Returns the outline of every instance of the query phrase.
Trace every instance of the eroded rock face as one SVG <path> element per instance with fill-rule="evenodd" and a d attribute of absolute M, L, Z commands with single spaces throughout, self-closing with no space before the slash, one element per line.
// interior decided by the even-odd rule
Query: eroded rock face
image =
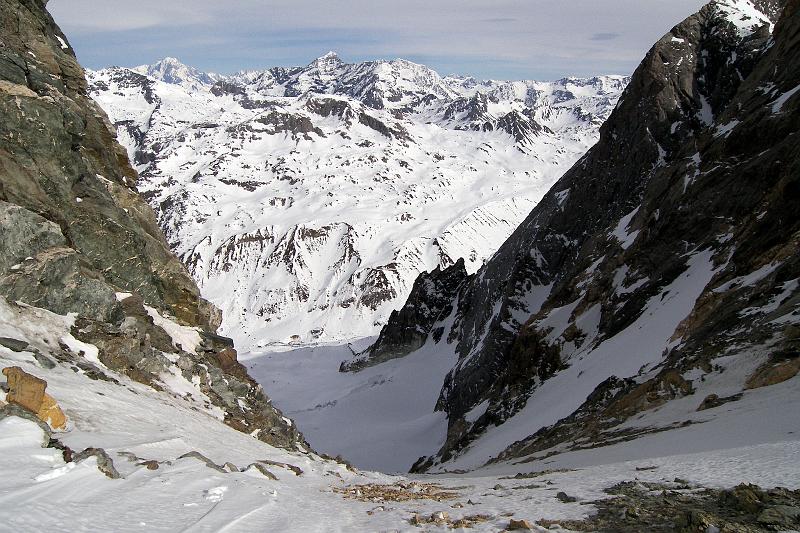
<path fill-rule="evenodd" d="M 199 391 L 223 412 L 227 423 L 270 443 L 292 448 L 303 438 L 271 404 L 261 388 L 231 356 L 232 344 L 214 334 L 222 316 L 217 309 L 199 296 L 199 290 L 179 260 L 170 252 L 151 210 L 136 191 L 137 176 L 103 111 L 88 97 L 85 76 L 66 38 L 47 12 L 43 0 L 0 0 L 0 225 L 0 296 L 11 302 L 17 301 L 61 314 L 76 313 L 73 336 L 99 348 L 98 359 L 109 368 L 158 389 L 165 389 L 166 374 L 199 381 Z M 172 333 L 164 329 L 187 328 L 201 338 L 197 347 L 177 346 Z"/>
<path fill-rule="evenodd" d="M 467 277 L 463 259 L 459 259 L 457 263 L 443 270 L 437 268 L 428 275 L 417 279 L 407 303 L 400 311 L 393 311 L 389 319 L 388 326 L 383 329 L 377 342 L 352 360 L 343 362 L 339 371 L 357 371 L 393 359 L 407 355 L 423 345 L 432 326 L 440 316 L 449 314 L 453 310 L 452 302 L 457 290 Z M 433 335 L 443 335 L 444 327 Z"/>

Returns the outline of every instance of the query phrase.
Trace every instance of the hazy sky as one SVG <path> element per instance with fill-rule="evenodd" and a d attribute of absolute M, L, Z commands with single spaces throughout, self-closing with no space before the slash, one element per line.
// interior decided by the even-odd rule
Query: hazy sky
<path fill-rule="evenodd" d="M 281 65 L 303 65 L 332 49 L 347 61 L 402 57 L 431 66 L 443 74 L 460 74 L 499 79 L 552 79 L 568 75 L 630 74 L 651 45 L 671 27 L 700 8 L 704 0 L 298 0 L 291 1 L 263 0 L 50 0 L 48 7 L 76 50 L 81 63 L 92 69 L 111 65 L 133 66 L 172 56 L 204 70 L 223 73 Z"/>

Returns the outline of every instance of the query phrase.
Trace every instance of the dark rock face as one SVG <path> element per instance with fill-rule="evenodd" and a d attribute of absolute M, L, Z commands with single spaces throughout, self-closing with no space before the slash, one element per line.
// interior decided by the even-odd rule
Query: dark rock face
<path fill-rule="evenodd" d="M 284 132 L 290 133 L 296 136 L 302 136 L 303 138 L 310 139 L 309 133 L 314 133 L 324 138 L 324 134 L 320 129 L 315 127 L 311 121 L 306 117 L 291 114 L 272 111 L 255 120 L 260 123 L 271 127 L 275 133 Z"/>
<path fill-rule="evenodd" d="M 392 311 L 387 325 L 382 331 L 376 343 L 353 359 L 342 363 L 340 371 L 357 371 L 393 359 L 407 355 L 420 347 L 424 344 L 433 325 L 440 317 L 449 315 L 453 309 L 452 303 L 456 292 L 467 276 L 463 258 L 444 270 L 437 268 L 428 275 L 417 278 L 406 305 L 399 311 Z M 443 329 L 432 334 L 441 336 Z"/>
<path fill-rule="evenodd" d="M 59 314 L 78 313 L 73 333 L 79 340 L 98 345 L 100 360 L 110 368 L 159 389 L 159 375 L 172 366 L 164 354 L 176 354 L 183 377 L 201 376 L 201 387 L 214 404 L 223 409 L 227 423 L 273 444 L 292 447 L 303 438 L 271 405 L 263 392 L 236 361 L 230 344 L 214 334 L 221 318 L 218 310 L 199 296 L 199 290 L 177 258 L 169 250 L 152 211 L 136 192 L 136 176 L 103 111 L 87 96 L 87 85 L 83 72 L 65 38 L 39 0 L 0 0 L 0 179 L 0 297 L 51 310 Z M 194 354 L 175 347 L 166 331 L 155 324 L 145 305 L 177 323 L 197 329 L 203 341 Z M 134 294 L 128 298 L 117 297 L 122 292 Z"/>
<path fill-rule="evenodd" d="M 513 137 L 517 143 L 524 145 L 530 143 L 532 138 L 541 134 L 545 129 L 542 125 L 538 124 L 532 117 L 526 117 L 516 111 L 513 111 L 500 118 L 497 122 L 498 128 L 503 130 Z"/>
<path fill-rule="evenodd" d="M 489 424 L 499 425 L 522 408 L 537 388 L 579 360 L 588 359 L 608 340 L 632 335 L 648 309 L 686 289 L 681 284 L 702 256 L 710 279 L 692 300 L 691 311 L 677 326 L 669 341 L 633 348 L 629 356 L 663 363 L 633 383 L 626 374 L 601 383 L 573 415 L 515 445 L 505 456 L 517 456 L 588 436 L 599 443 L 629 416 L 694 391 L 681 376 L 692 368 L 708 368 L 717 356 L 752 352 L 753 358 L 793 351 L 787 325 L 799 323 L 800 220 L 794 208 L 800 188 L 800 96 L 793 93 L 800 83 L 800 1 L 785 2 L 758 2 L 758 8 L 777 25 L 772 36 L 768 24 L 743 30 L 733 23 L 722 2 L 712 2 L 664 36 L 648 53 L 609 120 L 602 126 L 600 140 L 554 187 L 488 263 L 460 288 L 453 304 L 458 312 L 447 338 L 461 359 L 446 378 L 437 407 L 449 415 L 448 441 L 437 457 L 417 464 L 419 470 L 452 456 L 480 435 Z M 466 412 L 488 399 L 488 411 L 470 425 L 464 422 Z M 397 324 L 389 323 L 380 338 L 402 338 Z M 422 337 L 443 324 L 418 323 Z"/>

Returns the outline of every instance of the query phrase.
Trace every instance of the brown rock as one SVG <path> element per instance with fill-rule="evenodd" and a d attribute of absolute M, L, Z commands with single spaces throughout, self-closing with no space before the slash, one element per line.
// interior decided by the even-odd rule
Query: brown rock
<path fill-rule="evenodd" d="M 144 466 L 149 470 L 156 470 L 159 468 L 159 464 L 157 461 L 153 460 L 148 460 L 137 464 L 140 466 Z"/>
<path fill-rule="evenodd" d="M 226 348 L 218 353 L 218 357 L 221 367 L 225 369 L 235 365 L 238 363 L 237 354 L 236 350 L 232 348 Z"/>
<path fill-rule="evenodd" d="M 247 379 L 248 377 L 246 368 L 242 364 L 238 362 L 237 351 L 233 348 L 228 347 L 217 353 L 217 357 L 221 369 L 226 373 L 240 378 L 241 379 Z"/>
<path fill-rule="evenodd" d="M 748 380 L 746 384 L 746 389 L 753 389 L 778 384 L 792 378 L 800 372 L 800 358 L 796 358 L 776 363 L 770 361 L 766 364 L 760 367 Z"/>
<path fill-rule="evenodd" d="M 34 413 L 38 413 L 44 398 L 46 385 L 46 381 L 31 375 L 25 372 L 19 367 L 7 367 L 2 372 L 7 378 L 9 390 L 6 398 L 8 402 L 17 404 Z"/>
<path fill-rule="evenodd" d="M 66 417 L 64 413 L 58 405 L 55 399 L 46 393 L 44 393 L 43 400 L 39 409 L 37 412 L 37 417 L 44 422 L 50 425 L 53 429 L 62 430 L 66 428 Z"/>
<path fill-rule="evenodd" d="M 54 398 L 45 393 L 47 382 L 24 371 L 19 367 L 6 367 L 2 372 L 7 378 L 9 388 L 6 399 L 9 403 L 16 404 L 35 414 L 42 421 L 48 424 L 54 429 L 66 429 L 66 417 Z"/>
<path fill-rule="evenodd" d="M 533 530 L 533 526 L 526 520 L 523 519 L 519 520 L 511 519 L 507 530 Z"/>
<path fill-rule="evenodd" d="M 704 410 L 718 407 L 727 403 L 740 400 L 744 394 L 740 393 L 738 394 L 727 397 L 720 398 L 717 394 L 710 394 L 705 398 L 697 409 L 698 412 Z"/>

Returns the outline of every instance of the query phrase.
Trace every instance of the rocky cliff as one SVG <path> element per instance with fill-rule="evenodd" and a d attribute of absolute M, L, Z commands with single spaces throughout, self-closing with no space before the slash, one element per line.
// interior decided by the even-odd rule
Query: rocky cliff
<path fill-rule="evenodd" d="M 50 347 L 60 363 L 98 379 L 113 380 L 114 371 L 192 402 L 224 419 L 231 426 L 273 444 L 291 448 L 303 440 L 292 424 L 270 405 L 269 399 L 239 363 L 230 340 L 215 334 L 221 318 L 218 310 L 199 296 L 199 290 L 177 258 L 169 250 L 151 209 L 136 192 L 137 177 L 104 112 L 87 94 L 87 81 L 67 40 L 46 10 L 46 0 L 1 0 L 0 5 L 0 217 L 0 295 L 19 310 L 31 306 L 70 316 L 73 336 L 88 345 L 69 343 Z M 55 363 L 44 355 L 40 363 L 46 367 Z M 88 343 L 100 349 L 96 355 Z"/>
<path fill-rule="evenodd" d="M 800 90 L 800 14 L 797 1 L 783 2 L 717 0 L 676 26 L 649 51 L 600 134 L 600 141 L 564 175 L 490 261 L 461 284 L 452 303 L 457 314 L 423 325 L 428 341 L 458 354 L 459 361 L 446 378 L 436 407 L 449 415 L 448 441 L 436 456 L 419 461 L 418 470 L 472 455 L 473 461 L 499 455 L 508 458 L 585 448 L 675 427 L 686 422 L 705 394 L 711 408 L 740 397 L 743 390 L 777 383 L 797 374 L 799 342 L 800 221 L 794 208 L 800 188 Z M 431 333 L 447 324 L 447 334 L 437 340 Z M 697 401 L 669 403 L 696 394 Z M 381 338 L 394 338 L 390 325 Z"/>

